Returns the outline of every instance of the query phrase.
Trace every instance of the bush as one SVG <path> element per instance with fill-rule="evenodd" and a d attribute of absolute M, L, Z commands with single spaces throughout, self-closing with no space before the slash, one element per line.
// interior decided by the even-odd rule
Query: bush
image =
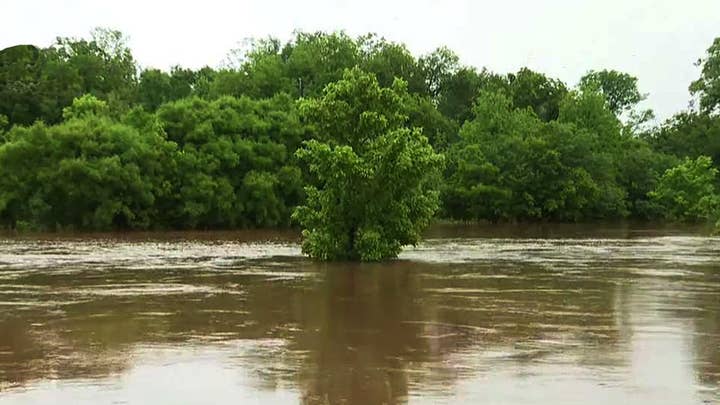
<path fill-rule="evenodd" d="M 720 196 L 717 192 L 716 185 L 716 178 L 718 170 L 712 166 L 712 160 L 708 157 L 702 156 L 695 159 L 686 158 L 681 164 L 666 171 L 659 181 L 656 188 L 649 195 L 652 201 L 656 202 L 662 209 L 662 216 L 671 220 L 698 222 L 715 220 L 720 210 Z"/>

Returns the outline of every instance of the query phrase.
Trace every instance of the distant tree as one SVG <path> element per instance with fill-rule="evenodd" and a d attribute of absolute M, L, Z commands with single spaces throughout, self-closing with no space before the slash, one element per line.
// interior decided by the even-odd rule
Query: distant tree
<path fill-rule="evenodd" d="M 138 88 L 138 100 L 141 105 L 150 111 L 154 111 L 157 107 L 166 102 L 171 101 L 169 94 L 171 90 L 170 75 L 158 69 L 147 69 L 142 72 L 140 76 L 140 80 Z"/>
<path fill-rule="evenodd" d="M 720 117 L 697 112 L 680 112 L 668 120 L 661 126 L 645 136 L 653 147 L 662 153 L 674 155 L 680 158 L 688 157 L 694 159 L 704 155 L 710 157 L 716 165 L 720 163 Z"/>
<path fill-rule="evenodd" d="M 477 71 L 473 68 L 467 67 L 462 67 L 456 72 L 444 80 L 437 102 L 439 111 L 447 117 L 453 119 L 458 125 L 462 125 L 466 121 L 472 117 L 472 108 L 476 99 L 481 91 L 486 91 L 493 92 L 503 90 L 507 92 L 510 90 L 508 84 L 504 77 L 488 72 L 487 70 Z"/>
<path fill-rule="evenodd" d="M 264 39 L 252 40 L 248 41 L 249 48 L 245 51 L 236 50 L 236 68 L 230 71 L 235 74 L 234 78 L 226 70 L 224 74 L 227 81 L 234 84 L 235 88 L 234 92 L 224 92 L 225 95 L 239 96 L 244 95 L 257 98 L 267 98 L 283 92 L 297 96 L 299 90 L 291 77 L 287 63 L 282 54 L 282 43 L 277 39 L 271 37 Z"/>
<path fill-rule="evenodd" d="M 455 219 L 500 221 L 507 220 L 550 220 L 573 221 L 603 218 L 621 218 L 628 214 L 628 190 L 632 185 L 633 197 L 640 193 L 644 196 L 654 184 L 646 178 L 653 173 L 653 166 L 637 168 L 631 172 L 620 174 L 620 164 L 626 163 L 623 153 L 630 144 L 622 145 L 626 140 L 622 133 L 619 121 L 606 107 L 602 96 L 595 94 L 568 93 L 560 103 L 557 120 L 545 122 L 530 108 L 517 108 L 505 90 L 492 92 L 482 91 L 477 99 L 472 118 L 462 126 L 459 141 L 449 148 L 449 160 L 442 189 L 444 215 Z M 633 181 L 644 182 L 634 186 Z"/>
<path fill-rule="evenodd" d="M 68 38 L 58 38 L 56 42 L 48 51 L 49 63 L 63 63 L 78 74 L 81 94 L 90 94 L 107 101 L 112 108 L 126 108 L 135 98 L 138 68 L 131 51 L 127 44 L 127 38 L 119 31 L 102 28 L 97 28 L 91 32 L 91 40 Z"/>
<path fill-rule="evenodd" d="M 300 97 L 311 97 L 320 96 L 324 88 L 328 84 L 342 79 L 344 70 L 358 65 L 360 58 L 360 52 L 357 42 L 342 32 L 329 33 L 319 32 L 310 33 L 297 32 L 294 41 L 283 48 L 281 55 L 287 66 L 288 74 Z"/>
<path fill-rule="evenodd" d="M 7 142 L 0 146 L 0 189 L 0 221 L 5 227 L 55 230 L 73 228 L 102 230 L 113 229 L 143 229 L 158 224 L 161 213 L 157 211 L 161 200 L 168 197 L 170 192 L 165 183 L 174 153 L 174 145 L 165 141 L 160 131 L 140 133 L 138 129 L 111 120 L 106 114 L 107 104 L 91 96 L 86 96 L 78 99 L 65 110 L 66 122 L 49 127 L 40 122 L 30 127 L 14 127 L 7 135 Z"/>
<path fill-rule="evenodd" d="M 631 217 L 639 219 L 649 219 L 658 217 L 662 209 L 647 195 L 650 191 L 654 190 L 659 179 L 666 170 L 678 164 L 678 159 L 674 156 L 654 150 L 646 141 L 637 137 L 628 136 L 622 139 L 613 158 L 615 165 L 618 169 L 615 175 L 615 181 L 626 192 L 626 203 Z"/>
<path fill-rule="evenodd" d="M 431 144 L 436 151 L 444 151 L 453 143 L 457 141 L 457 135 L 459 127 L 456 121 L 441 113 L 437 107 L 428 96 L 413 94 L 409 94 L 404 104 L 409 119 L 408 123 L 410 127 L 423 128 L 423 133 L 429 140 Z"/>
<path fill-rule="evenodd" d="M 459 61 L 459 57 L 453 51 L 446 47 L 441 47 L 430 53 L 419 58 L 418 63 L 421 70 L 425 78 L 427 92 L 433 99 L 437 99 L 440 95 L 444 85 L 461 67 Z"/>
<path fill-rule="evenodd" d="M 646 95 L 640 93 L 637 86 L 638 79 L 628 74 L 612 70 L 591 71 L 581 78 L 579 88 L 584 91 L 594 91 L 602 94 L 605 98 L 608 107 L 614 114 L 618 116 L 624 112 L 629 110 L 637 104 L 645 99 Z"/>
<path fill-rule="evenodd" d="M 702 70 L 700 78 L 692 83 L 689 88 L 691 93 L 699 98 L 700 110 L 706 113 L 716 113 L 720 112 L 720 37 L 717 37 L 708 49 L 705 58 L 698 60 L 697 64 Z"/>
<path fill-rule="evenodd" d="M 63 109 L 63 120 L 68 121 L 74 119 L 89 117 L 106 117 L 109 113 L 108 103 L 91 95 L 87 94 L 75 99 L 74 100 L 72 105 Z"/>
<path fill-rule="evenodd" d="M 29 125 L 38 120 L 48 123 L 59 123 L 62 118 L 62 109 L 70 105 L 75 98 L 89 93 L 108 102 L 111 109 L 119 111 L 127 110 L 134 101 L 137 81 L 137 66 L 124 36 L 120 32 L 106 29 L 97 29 L 92 32 L 92 39 L 58 38 L 50 48 L 41 49 L 31 46 L 19 46 L 0 51 L 0 114 L 6 115 L 11 125 Z"/>
<path fill-rule="evenodd" d="M 592 135 L 569 124 L 545 123 L 531 110 L 514 108 L 510 99 L 504 93 L 481 93 L 473 110 L 474 118 L 466 122 L 460 133 L 461 140 L 451 149 L 449 163 L 443 190 L 444 212 L 452 218 L 471 220 L 535 220 L 539 219 L 574 220 L 590 217 L 613 215 L 598 204 L 607 198 L 595 177 L 603 167 L 587 158 L 592 152 L 594 141 Z"/>
<path fill-rule="evenodd" d="M 43 117 L 43 95 L 41 91 L 42 67 L 42 57 L 41 52 L 38 48 L 28 45 L 18 45 L 0 51 L 0 113 L 6 117 L 9 124 L 28 125 Z"/>
<path fill-rule="evenodd" d="M 560 104 L 568 92 L 566 85 L 562 82 L 558 80 L 549 78 L 541 73 L 535 72 L 527 68 L 522 68 L 517 73 L 507 75 L 509 91 L 513 104 L 516 108 L 525 108 L 530 107 L 538 117 L 547 122 L 557 119 L 559 114 Z"/>
<path fill-rule="evenodd" d="M 416 59 L 404 45 L 388 41 L 373 34 L 368 34 L 357 39 L 360 56 L 359 65 L 364 71 L 375 74 L 381 87 L 390 87 L 396 78 L 400 78 L 407 82 L 410 93 L 425 94 L 425 85 L 423 72 Z"/>
<path fill-rule="evenodd" d="M 177 171 L 173 179 L 176 198 L 165 213 L 175 228 L 228 228 L 289 225 L 290 211 L 302 199 L 302 176 L 293 159 L 293 154 L 304 137 L 304 127 L 300 122 L 295 110 L 295 102 L 288 96 L 282 94 L 270 99 L 254 100 L 247 97 L 236 98 L 227 96 L 211 101 L 193 97 L 162 105 L 157 113 L 161 125 L 170 140 L 178 145 L 179 153 L 176 159 Z"/>
<path fill-rule="evenodd" d="M 663 215 L 666 219 L 684 221 L 715 221 L 720 213 L 720 195 L 717 190 L 716 183 L 718 170 L 714 168 L 709 157 L 702 156 L 695 159 L 686 159 L 679 165 L 666 171 L 660 179 L 655 189 L 649 194 L 651 199 L 661 206 Z"/>
<path fill-rule="evenodd" d="M 168 73 L 157 69 L 148 69 L 143 71 L 140 75 L 138 86 L 138 101 L 142 106 L 150 111 L 156 110 L 162 104 L 171 101 L 178 100 L 192 95 L 196 86 L 195 84 L 198 75 L 194 71 L 176 66 Z"/>
<path fill-rule="evenodd" d="M 298 156 L 307 164 L 315 180 L 306 190 L 307 201 L 296 209 L 292 217 L 303 227 L 303 252 L 318 260 L 351 260 L 374 261 L 395 257 L 403 246 L 418 243 L 423 229 L 429 224 L 438 205 L 438 196 L 435 183 L 443 162 L 443 156 L 435 153 L 421 130 L 406 127 L 403 102 L 406 98 L 406 83 L 397 79 L 390 88 L 381 88 L 373 75 L 354 69 L 346 72 L 341 80 L 328 86 L 320 99 L 306 100 L 301 107 L 305 118 L 315 126 L 317 136 L 298 151 Z"/>

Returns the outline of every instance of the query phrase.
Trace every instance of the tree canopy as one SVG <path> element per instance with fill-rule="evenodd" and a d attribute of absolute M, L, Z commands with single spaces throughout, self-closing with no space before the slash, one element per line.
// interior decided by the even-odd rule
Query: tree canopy
<path fill-rule="evenodd" d="M 696 105 L 655 126 L 651 111 L 640 108 L 646 95 L 640 92 L 640 77 L 604 68 L 588 71 L 573 88 L 560 80 L 527 68 L 505 74 L 463 64 L 460 56 L 444 46 L 424 55 L 413 55 L 405 45 L 373 34 L 352 37 L 344 32 L 298 32 L 287 43 L 271 37 L 247 41 L 219 67 L 157 69 L 140 67 L 121 32 L 98 28 L 87 38 L 58 38 L 46 48 L 20 44 L 0 52 L 0 226 L 13 229 L 202 229 L 300 226 L 305 229 L 304 250 L 315 258 L 373 260 L 396 256 L 402 245 L 415 244 L 436 211 L 442 218 L 466 221 L 584 221 L 627 218 L 701 222 L 720 217 L 715 197 L 720 181 L 714 173 L 720 166 L 720 39 L 716 39 L 699 62 L 701 76 L 689 85 Z"/>
<path fill-rule="evenodd" d="M 710 158 L 702 156 L 694 160 L 687 158 L 679 165 L 668 170 L 663 174 L 654 190 L 650 192 L 650 197 L 662 207 L 663 214 L 667 219 L 698 222 L 718 219 L 718 214 L 720 207 L 720 195 L 717 190 L 717 177 L 718 169 L 714 168 Z"/>
<path fill-rule="evenodd" d="M 377 78 L 356 68 L 345 72 L 342 80 L 328 85 L 321 98 L 305 101 L 301 107 L 303 114 L 317 132 L 316 139 L 307 142 L 296 154 L 308 164 L 310 172 L 315 178 L 306 189 L 307 201 L 296 209 L 294 217 L 303 227 L 303 251 L 312 257 L 324 260 L 356 260 L 371 261 L 395 257 L 403 245 L 416 244 L 420 239 L 421 233 L 431 220 L 438 206 L 438 196 L 435 189 L 443 159 L 441 155 L 435 153 L 421 129 L 406 127 L 407 117 L 403 114 L 407 83 L 397 79 L 390 88 L 380 88 Z"/>
<path fill-rule="evenodd" d="M 697 65 L 701 67 L 701 77 L 697 80 L 691 83 L 689 89 L 692 94 L 698 96 L 699 100 L 699 106 L 702 112 L 707 113 L 716 113 L 720 112 L 720 37 L 714 40 L 712 45 L 708 49 L 705 58 L 699 59 Z"/>

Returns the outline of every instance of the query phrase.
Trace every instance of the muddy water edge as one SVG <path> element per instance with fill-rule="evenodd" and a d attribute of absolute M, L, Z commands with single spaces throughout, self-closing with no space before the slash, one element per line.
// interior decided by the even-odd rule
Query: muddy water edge
<path fill-rule="evenodd" d="M 516 404 L 605 404 L 610 403 L 699 404 L 720 402 L 720 241 L 701 229 L 651 226 L 595 225 L 482 227 L 448 225 L 431 228 L 423 245 L 406 249 L 398 260 L 379 264 L 316 263 L 301 257 L 294 232 L 170 233 L 0 236 L 0 404 L 221 403 L 385 404 L 481 403 Z"/>

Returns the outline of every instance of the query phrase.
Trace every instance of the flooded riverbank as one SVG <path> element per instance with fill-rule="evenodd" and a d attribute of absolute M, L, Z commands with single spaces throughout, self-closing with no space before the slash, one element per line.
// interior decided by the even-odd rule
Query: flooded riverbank
<path fill-rule="evenodd" d="M 720 400 L 720 240 L 692 229 L 616 227 L 489 227 L 444 226 L 431 229 L 424 244 L 404 251 L 399 260 L 379 264 L 315 263 L 302 257 L 294 234 L 285 232 L 44 236 L 3 237 L 0 241 L 0 403 L 264 403 L 349 404 L 394 403 L 603 404 L 619 401 L 627 403 L 702 404 Z"/>

